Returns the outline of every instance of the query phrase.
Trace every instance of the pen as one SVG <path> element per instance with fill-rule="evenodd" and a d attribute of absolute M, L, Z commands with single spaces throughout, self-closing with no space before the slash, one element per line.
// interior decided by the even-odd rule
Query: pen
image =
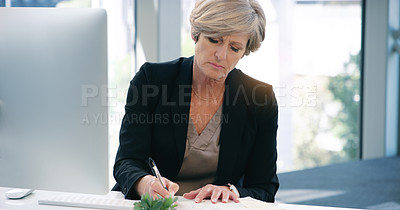
<path fill-rule="evenodd" d="M 160 174 L 156 165 L 154 161 L 150 156 L 148 159 L 148 163 L 152 171 L 154 176 L 156 176 L 156 178 L 158 178 L 163 188 L 166 188 L 164 189 L 168 190 L 164 184 L 161 179 L 161 174 Z"/>

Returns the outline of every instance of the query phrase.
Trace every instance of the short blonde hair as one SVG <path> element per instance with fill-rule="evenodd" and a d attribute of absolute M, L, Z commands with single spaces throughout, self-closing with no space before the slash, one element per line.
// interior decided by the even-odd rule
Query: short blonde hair
<path fill-rule="evenodd" d="M 202 33 L 212 37 L 220 37 L 236 33 L 248 34 L 249 38 L 244 55 L 247 55 L 257 50 L 260 46 L 265 37 L 265 31 L 266 19 L 262 8 L 256 0 L 197 0 L 194 8 L 191 13 L 190 18 L 192 36 L 196 42 L 200 34 Z"/>

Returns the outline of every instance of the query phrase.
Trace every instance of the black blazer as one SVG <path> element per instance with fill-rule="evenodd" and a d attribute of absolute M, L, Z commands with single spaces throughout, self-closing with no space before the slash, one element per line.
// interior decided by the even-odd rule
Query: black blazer
<path fill-rule="evenodd" d="M 146 161 L 148 157 L 152 157 L 155 161 L 161 174 L 165 177 L 173 181 L 179 172 L 182 164 L 185 150 L 191 97 L 193 57 L 188 58 L 181 58 L 167 63 L 145 63 L 140 70 L 130 82 L 125 109 L 126 113 L 123 119 L 120 132 L 120 143 L 114 167 L 114 176 L 117 182 L 113 190 L 120 190 L 129 199 L 139 199 L 134 187 L 138 179 L 151 173 Z M 250 196 L 257 199 L 272 202 L 279 186 L 276 170 L 276 162 L 277 158 L 276 141 L 278 109 L 272 86 L 256 80 L 244 74 L 239 69 L 233 69 L 227 77 L 223 104 L 219 160 L 215 182 L 212 184 L 221 185 L 232 183 L 237 187 L 241 197 Z"/>

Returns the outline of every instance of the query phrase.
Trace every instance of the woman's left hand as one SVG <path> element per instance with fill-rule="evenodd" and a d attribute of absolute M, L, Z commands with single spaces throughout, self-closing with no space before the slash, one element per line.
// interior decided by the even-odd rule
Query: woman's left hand
<path fill-rule="evenodd" d="M 238 197 L 235 193 L 231 192 L 229 188 L 226 186 L 218 186 L 210 184 L 207 185 L 194 191 L 189 192 L 184 194 L 183 197 L 187 199 L 193 199 L 197 203 L 201 202 L 202 200 L 206 198 L 210 198 L 212 203 L 217 203 L 218 200 L 221 199 L 221 202 L 226 203 L 229 201 L 227 200 L 232 200 L 237 203 L 238 201 L 239 203 Z"/>

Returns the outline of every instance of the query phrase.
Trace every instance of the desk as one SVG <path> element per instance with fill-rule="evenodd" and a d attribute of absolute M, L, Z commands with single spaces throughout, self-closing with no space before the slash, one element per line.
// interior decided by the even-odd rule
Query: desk
<path fill-rule="evenodd" d="M 29 196 L 19 200 L 11 200 L 6 198 L 4 194 L 9 188 L 0 187 L 0 210 L 34 210 L 38 209 L 43 210 L 88 210 L 88 208 L 79 208 L 55 206 L 39 205 L 37 200 L 52 196 L 64 193 L 60 192 L 37 190 L 35 191 Z M 314 206 L 287 204 L 279 203 L 278 206 L 279 207 L 286 210 L 354 210 L 356 209 L 330 207 Z M 111 198 L 124 199 L 123 195 L 119 192 L 110 192 L 103 197 Z M 178 206 L 178 210 L 180 209 Z"/>

